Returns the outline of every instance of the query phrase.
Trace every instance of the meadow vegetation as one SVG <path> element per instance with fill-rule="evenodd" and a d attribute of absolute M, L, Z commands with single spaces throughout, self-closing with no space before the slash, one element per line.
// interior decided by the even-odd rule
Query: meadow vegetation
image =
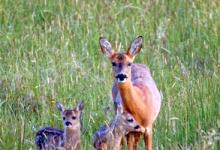
<path fill-rule="evenodd" d="M 40 127 L 49 126 L 62 128 L 62 122 L 59 111 L 56 109 L 55 102 L 60 101 L 71 108 L 76 105 L 79 100 L 84 100 L 85 106 L 83 116 L 82 145 L 85 150 L 92 149 L 92 139 L 93 135 L 100 125 L 112 119 L 113 113 L 113 103 L 111 97 L 111 88 L 113 80 L 110 62 L 101 53 L 98 42 L 100 36 L 104 36 L 120 51 L 126 50 L 133 39 L 139 35 L 144 36 L 144 45 L 140 54 L 136 56 L 135 62 L 146 64 L 151 70 L 163 97 L 161 111 L 155 125 L 154 132 L 154 142 L 153 149 L 162 150 L 176 149 L 205 150 L 216 150 L 220 148 L 220 18 L 220 2 L 216 0 L 209 1 L 201 0 L 149 0 L 145 1 L 139 0 L 124 0 L 118 1 L 106 0 L 100 1 L 80 0 L 0 0 L 0 149 L 5 150 L 19 149 L 27 150 L 36 149 L 34 142 L 35 133 Z M 141 148 L 144 145 L 142 141 Z"/>

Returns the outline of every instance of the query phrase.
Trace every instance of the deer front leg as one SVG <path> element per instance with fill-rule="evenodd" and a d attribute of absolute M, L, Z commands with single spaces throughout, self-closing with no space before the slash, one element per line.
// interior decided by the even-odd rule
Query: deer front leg
<path fill-rule="evenodd" d="M 150 129 L 144 133 L 144 137 L 145 147 L 146 150 L 152 150 L 152 129 Z"/>
<path fill-rule="evenodd" d="M 134 142 L 134 135 L 132 133 L 128 133 L 130 134 L 127 134 L 127 144 L 128 150 L 133 150 Z"/>
<path fill-rule="evenodd" d="M 135 134 L 134 132 L 134 150 L 138 150 L 138 146 L 141 136 L 143 133 L 136 132 Z"/>

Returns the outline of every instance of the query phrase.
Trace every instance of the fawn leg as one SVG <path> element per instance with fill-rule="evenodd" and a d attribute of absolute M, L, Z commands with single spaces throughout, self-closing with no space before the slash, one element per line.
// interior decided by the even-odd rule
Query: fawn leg
<path fill-rule="evenodd" d="M 124 144 L 125 146 L 127 139 L 126 141 L 126 136 L 123 136 L 121 140 L 121 142 L 119 150 L 121 150 L 123 146 Z"/>

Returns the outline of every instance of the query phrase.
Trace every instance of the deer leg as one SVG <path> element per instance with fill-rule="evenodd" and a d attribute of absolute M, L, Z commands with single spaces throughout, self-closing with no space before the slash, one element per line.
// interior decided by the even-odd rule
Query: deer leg
<path fill-rule="evenodd" d="M 136 132 L 138 133 L 134 133 L 134 150 L 138 150 L 138 145 L 141 138 L 141 134 L 143 133 Z"/>
<path fill-rule="evenodd" d="M 134 135 L 131 133 L 130 132 L 127 136 L 127 142 L 128 150 L 133 150 L 134 142 Z"/>
<path fill-rule="evenodd" d="M 127 139 L 126 141 L 126 136 L 123 136 L 121 140 L 121 142 L 119 150 L 121 150 L 123 146 L 124 144 L 125 146 Z"/>
<path fill-rule="evenodd" d="M 149 130 L 144 133 L 144 135 L 145 149 L 148 150 L 152 150 L 152 130 L 151 129 Z"/>

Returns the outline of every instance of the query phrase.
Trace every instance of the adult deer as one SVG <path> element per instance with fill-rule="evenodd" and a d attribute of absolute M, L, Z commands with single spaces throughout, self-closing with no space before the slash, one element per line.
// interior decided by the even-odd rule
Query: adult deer
<path fill-rule="evenodd" d="M 149 69 L 145 65 L 141 64 L 134 64 L 132 63 L 136 54 L 140 52 L 142 45 L 143 41 L 143 37 L 139 36 L 133 41 L 127 51 L 124 53 L 113 50 L 111 45 L 105 37 L 101 37 L 99 42 L 100 44 L 101 50 L 110 60 L 112 64 L 112 68 L 115 79 L 113 84 L 112 93 L 113 98 L 115 106 L 115 111 L 119 107 L 123 107 L 125 112 L 126 111 L 132 114 L 137 122 L 142 126 L 146 128 L 144 135 L 145 146 L 147 150 L 152 150 L 152 130 L 154 122 L 159 114 L 161 103 L 161 97 L 158 89 L 155 82 L 152 77 Z M 134 148 L 136 150 L 138 149 L 138 143 L 141 137 L 141 133 L 135 132 L 130 132 L 127 136 L 128 145 L 128 149 L 131 150 Z"/>

